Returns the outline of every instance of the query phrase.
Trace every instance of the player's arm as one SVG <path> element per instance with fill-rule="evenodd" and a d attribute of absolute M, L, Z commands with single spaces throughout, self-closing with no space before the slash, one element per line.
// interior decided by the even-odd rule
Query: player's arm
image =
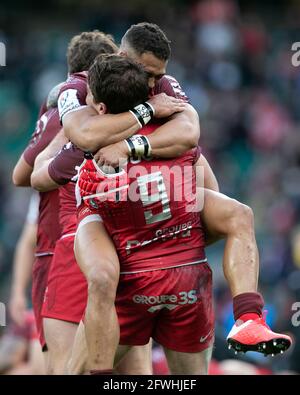
<path fill-rule="evenodd" d="M 201 154 L 195 164 L 195 168 L 197 176 L 197 187 L 199 187 L 215 191 L 215 192 L 219 192 L 219 187 L 218 182 L 214 173 L 212 169 L 207 160 L 203 154 Z"/>
<path fill-rule="evenodd" d="M 36 158 L 33 171 L 31 175 L 31 186 L 38 191 L 43 192 L 55 189 L 61 186 L 53 179 L 49 173 L 49 165 L 53 160 L 55 156 L 61 149 L 67 141 L 63 129 L 62 129 L 52 141 Z"/>
<path fill-rule="evenodd" d="M 30 178 L 33 168 L 33 167 L 29 165 L 26 161 L 24 157 L 24 154 L 22 154 L 14 168 L 12 176 L 12 180 L 14 185 L 17 186 L 27 187 L 31 185 L 30 182 Z"/>
<path fill-rule="evenodd" d="M 170 120 L 152 133 L 147 137 L 151 146 L 151 154 L 153 157 L 168 158 L 177 157 L 197 146 L 200 136 L 200 126 L 198 114 L 194 108 L 189 104 L 185 104 L 185 109 L 182 113 L 177 113 L 170 117 Z"/>
<path fill-rule="evenodd" d="M 42 105 L 40 112 L 41 115 L 38 119 L 35 130 L 26 148 L 20 157 L 17 163 L 14 168 L 12 176 L 12 180 L 15 186 L 21 186 L 26 187 L 31 185 L 30 182 L 31 172 L 32 174 L 35 159 L 38 154 L 46 147 L 52 138 L 52 130 L 46 128 L 49 120 L 49 116 L 41 112 L 46 110 Z"/>
<path fill-rule="evenodd" d="M 194 108 L 189 104 L 187 104 L 185 109 L 182 113 L 176 114 L 164 125 L 148 136 L 152 149 L 152 156 L 156 157 L 167 158 L 176 157 L 197 146 L 200 136 L 200 127 L 198 114 Z M 189 99 L 176 79 L 172 76 L 166 75 L 159 80 L 157 87 L 159 92 L 164 92 L 168 95 L 181 100 L 187 103 L 189 103 Z"/>
<path fill-rule="evenodd" d="M 179 156 L 191 149 L 197 146 L 200 135 L 200 126 L 198 114 L 192 106 L 186 103 L 184 111 L 175 114 L 170 117 L 168 121 L 153 132 L 147 136 L 151 149 L 151 154 L 153 157 L 168 158 L 174 158 Z M 101 149 L 94 155 L 99 165 L 104 164 L 116 167 L 130 156 L 132 153 L 129 149 L 128 145 L 124 140 L 122 141 L 108 146 Z"/>
<path fill-rule="evenodd" d="M 78 147 L 84 151 L 88 151 L 95 152 L 101 148 L 121 141 L 131 136 L 141 128 L 137 118 L 130 111 L 119 114 L 110 114 L 100 115 L 90 106 L 86 106 L 77 110 L 66 113 L 62 118 L 62 123 L 67 137 L 71 141 Z M 182 100 L 172 97 L 162 93 L 148 100 L 154 109 L 155 118 L 163 118 L 168 117 L 177 112 L 183 111 L 185 106 Z"/>
<path fill-rule="evenodd" d="M 26 222 L 24 226 L 16 247 L 14 258 L 11 291 L 11 295 L 9 304 L 10 314 L 13 320 L 19 325 L 23 325 L 27 305 L 26 294 L 30 280 L 32 271 L 32 267 L 34 259 L 34 253 L 36 245 L 37 225 L 34 223 Z"/>

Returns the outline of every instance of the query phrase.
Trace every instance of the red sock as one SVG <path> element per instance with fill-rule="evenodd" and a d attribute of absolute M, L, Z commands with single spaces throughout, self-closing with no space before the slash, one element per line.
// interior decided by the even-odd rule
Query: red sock
<path fill-rule="evenodd" d="M 113 374 L 113 370 L 111 369 L 108 369 L 104 370 L 91 370 L 90 373 L 92 375 L 111 375 Z"/>
<path fill-rule="evenodd" d="M 262 315 L 262 310 L 264 305 L 264 301 L 262 295 L 258 293 L 254 292 L 243 293 L 238 295 L 233 298 L 233 310 L 235 322 L 236 321 L 241 318 L 244 322 L 248 319 L 255 319 Z"/>

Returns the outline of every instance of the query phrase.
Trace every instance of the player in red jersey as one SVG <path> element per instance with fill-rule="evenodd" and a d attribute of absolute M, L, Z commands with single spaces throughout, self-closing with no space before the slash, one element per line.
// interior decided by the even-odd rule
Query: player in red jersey
<path fill-rule="evenodd" d="M 196 366 L 197 366 L 197 368 L 195 372 L 189 364 L 188 366 L 185 359 L 183 363 L 175 352 L 175 354 L 171 352 L 170 350 L 168 354 L 176 358 L 171 359 L 172 367 L 172 371 L 175 372 L 194 372 L 198 373 L 199 371 L 199 367 L 201 367 L 201 372 L 205 372 L 206 370 L 207 362 L 207 358 L 209 354 L 209 352 L 205 352 L 205 359 L 204 361 L 202 360 L 203 356 L 197 355 L 197 357 L 201 357 L 201 363 L 197 364 L 190 364 Z M 130 339 L 132 339 L 133 335 L 131 331 L 128 330 L 132 327 L 132 321 L 128 320 L 122 321 L 121 319 L 122 326 L 126 325 L 127 329 L 127 334 L 123 336 L 122 341 L 128 344 L 133 344 L 135 343 L 130 343 Z M 58 182 L 61 183 L 61 182 L 62 181 L 58 180 L 57 175 L 55 169 L 59 160 L 59 156 L 52 162 L 51 163 L 49 169 L 49 175 Z M 201 342 L 202 340 L 201 347 L 204 347 L 207 346 L 206 340 L 211 342 L 211 337 L 214 333 L 210 330 L 208 334 L 202 335 L 200 337 Z M 178 342 L 176 341 L 178 347 L 184 347 L 186 348 L 182 348 L 179 350 L 188 350 L 195 349 L 195 339 L 194 342 L 187 345 L 182 345 L 180 346 Z M 145 337 L 140 336 L 139 334 L 139 340 L 137 341 L 141 342 L 136 344 L 144 344 L 146 338 L 147 341 L 147 338 L 151 332 L 148 331 L 148 335 L 147 336 L 147 332 L 143 332 Z M 179 292 L 186 292 L 187 296 L 190 293 L 190 297 L 194 296 L 191 292 L 194 291 L 193 288 L 192 290 L 182 291 Z M 166 345 L 166 339 L 162 337 L 158 337 L 158 339 Z M 202 322 L 203 321 L 199 320 L 198 330 L 205 330 L 208 328 L 203 328 L 199 327 Z M 188 256 L 186 251 L 185 254 L 185 259 L 189 258 L 193 260 L 194 256 Z M 123 310 L 123 308 L 127 314 L 128 313 L 126 310 L 126 304 L 125 306 L 125 310 L 123 306 L 119 312 L 119 314 L 121 314 Z M 106 254 L 110 254 L 108 246 L 106 248 Z M 168 343 L 170 348 L 174 347 L 174 342 L 173 345 L 173 347 L 171 342 Z M 101 246 L 101 250 L 98 252 L 102 254 L 103 246 L 102 244 Z M 175 258 L 180 259 L 180 255 L 178 253 Z M 75 155 L 76 151 L 77 150 L 73 148 L 73 154 Z M 187 338 L 192 340 L 192 336 L 186 336 Z M 200 240 L 196 240 L 196 245 L 199 244 Z M 209 286 L 209 281 L 203 281 L 207 283 L 208 288 Z M 142 255 L 143 260 L 145 261 L 145 257 L 146 256 Z M 194 273 L 190 273 L 192 277 L 196 273 L 192 272 Z M 191 247 L 189 244 L 187 247 L 189 250 Z M 66 165 L 65 160 L 61 163 Z M 197 338 L 197 344 L 200 348 L 199 343 Z M 108 86 L 112 87 L 111 86 L 111 80 Z M 68 172 L 68 170 L 65 166 L 65 171 Z M 184 370 L 183 365 L 184 365 L 187 370 Z M 93 74 L 94 73 L 90 74 L 91 78 L 92 78 Z M 150 250 L 150 255 L 152 254 L 153 256 L 151 249 Z M 137 243 L 135 239 L 133 244 Z M 128 101 L 127 99 L 126 103 L 128 106 Z M 64 150 L 60 155 L 64 152 L 66 152 L 66 150 Z M 161 251 L 160 249 L 159 253 L 161 256 Z M 102 255 L 98 255 L 99 259 Z M 180 265 L 180 261 L 176 261 L 179 263 Z M 139 266 L 141 267 L 140 263 L 139 261 Z M 74 170 L 74 166 L 73 166 L 73 172 Z M 202 244 L 203 242 L 203 237 L 202 239 Z M 144 267 L 144 269 L 148 269 L 146 268 Z M 206 298 L 210 296 L 208 294 L 208 296 Z M 196 353 L 194 356 L 196 357 Z M 170 266 L 170 263 L 166 263 L 169 264 Z M 118 215 L 117 218 L 119 218 Z M 178 338 L 175 339 L 178 340 Z M 82 155 L 81 158 L 82 160 Z M 197 251 L 198 253 L 198 248 Z M 144 254 L 144 249 L 143 252 Z M 173 252 L 174 254 L 174 249 Z M 114 259 L 116 258 L 111 258 Z M 187 323 L 189 322 L 188 320 Z M 209 276 L 208 279 L 209 280 Z"/>
<path fill-rule="evenodd" d="M 193 149 L 175 159 L 164 159 L 134 160 L 122 171 L 114 175 L 105 175 L 93 160 L 89 160 L 81 166 L 78 184 L 81 195 L 88 203 L 79 209 L 79 230 L 84 231 L 87 221 L 103 221 L 116 247 L 120 261 L 121 276 L 116 299 L 116 306 L 121 330 L 120 343 L 124 353 L 130 346 L 147 344 L 151 337 L 164 346 L 171 372 L 175 374 L 206 374 L 211 354 L 214 335 L 211 274 L 204 252 L 205 239 L 199 212 L 188 211 L 188 205 L 195 205 L 196 175 L 193 167 L 200 157 L 199 149 Z M 147 74 L 128 59 L 114 56 L 102 61 L 96 61 L 89 72 L 89 83 L 98 113 L 118 112 L 133 99 L 126 94 L 135 87 L 136 103 L 147 98 Z M 145 137 L 155 130 L 155 126 L 142 128 L 139 136 L 127 140 L 129 145 L 133 144 L 137 158 L 142 154 L 138 150 L 141 142 L 145 142 L 143 153 L 147 156 L 151 154 L 149 141 Z M 178 188 L 185 192 L 177 196 Z M 101 81 L 96 77 L 101 75 Z M 126 68 L 130 68 L 130 75 Z M 119 101 L 113 100 L 118 97 Z"/>
<path fill-rule="evenodd" d="M 44 317 L 58 317 L 62 318 L 62 311 L 66 312 L 66 304 L 72 304 L 73 309 L 68 310 L 74 312 L 74 307 L 77 306 L 76 311 L 80 313 L 80 307 L 86 303 L 84 284 L 80 284 L 78 276 L 75 272 L 80 270 L 66 262 L 66 267 L 62 276 L 61 265 L 55 265 L 54 259 L 49 276 L 48 290 L 44 306 L 43 313 Z M 65 184 L 73 179 L 77 172 L 76 167 L 80 165 L 83 159 L 83 152 L 76 149 L 68 144 L 49 166 L 49 173 L 50 189 L 59 185 Z M 72 213 L 75 213 L 75 197 L 73 191 L 73 186 L 71 182 L 69 185 L 60 189 L 61 203 L 68 228 L 67 237 L 63 238 L 62 243 L 72 243 L 72 230 L 69 225 L 76 226 L 76 222 L 72 221 Z M 38 189 L 43 190 L 43 186 L 38 181 L 40 177 L 39 164 L 46 158 L 46 166 L 48 170 L 48 163 L 47 158 L 52 147 L 50 145 L 46 151 L 37 158 L 35 170 L 32 176 L 32 185 Z M 175 109 L 171 109 L 172 100 L 167 106 L 165 99 L 162 106 L 164 113 L 169 110 L 170 114 Z M 140 373 L 145 373 L 145 369 L 142 365 L 139 371 L 132 366 L 131 372 Z M 73 75 L 69 80 L 72 87 L 76 86 L 74 82 L 78 75 Z M 63 287 L 55 287 L 54 279 L 60 278 L 59 282 Z M 77 304 L 75 303 L 76 297 L 81 298 L 82 303 L 78 300 Z M 68 284 L 73 283 L 73 287 L 69 286 L 65 287 L 66 282 Z M 81 87 L 80 82 L 82 75 L 81 73 L 79 80 L 79 90 Z M 158 101 L 156 100 L 153 104 L 156 109 Z M 105 251 L 105 245 L 102 241 L 102 247 Z M 80 289 L 83 292 L 73 292 Z M 63 315 L 66 319 L 68 312 Z M 141 353 L 138 349 L 135 353 Z M 147 369 L 146 373 L 150 372 Z M 72 211 L 72 204 L 74 208 Z"/>
<path fill-rule="evenodd" d="M 256 350 L 268 354 L 275 354 L 288 348 L 291 343 L 291 339 L 285 339 L 285 345 L 281 348 L 276 339 L 277 335 L 268 328 L 262 315 L 262 310 L 264 303 L 263 298 L 257 291 L 259 260 L 253 227 L 253 214 L 250 208 L 224 196 L 205 189 L 205 202 L 202 214 L 208 233 L 218 239 L 227 236 L 226 241 L 223 266 L 225 275 L 230 287 L 233 299 L 233 309 L 236 323 L 228 338 L 229 347 L 233 346 L 238 351 Z M 144 23 L 143 24 L 133 25 L 126 33 L 122 40 L 120 52 L 126 54 L 145 66 L 150 73 L 152 77 L 160 77 L 165 70 L 168 59 L 162 55 L 161 46 L 161 31 L 156 25 Z M 86 108 L 66 115 L 63 122 L 65 130 L 71 140 L 84 149 L 95 151 L 105 145 L 104 141 L 112 126 L 112 118 L 107 118 L 102 122 L 101 118 L 94 115 Z M 103 148 L 97 154 L 101 162 L 116 165 L 120 157 L 128 157 L 130 154 L 124 142 L 119 142 Z M 127 128 L 127 132 L 134 129 L 134 125 L 130 122 L 127 114 L 121 114 L 118 120 L 123 120 Z M 210 170 L 211 177 L 205 187 L 212 187 L 216 190 L 217 184 Z M 152 46 L 150 51 L 147 45 L 150 36 Z M 103 133 L 98 133 L 100 127 Z M 179 139 L 183 137 L 178 132 Z M 135 126 L 136 130 L 140 126 Z"/>
<path fill-rule="evenodd" d="M 62 229 L 61 237 L 56 245 L 49 275 L 43 310 L 44 323 L 47 339 L 47 343 L 51 356 L 52 364 L 54 372 L 57 373 L 64 371 L 65 363 L 68 357 L 68 351 L 73 340 L 76 325 L 82 316 L 86 303 L 86 282 L 74 260 L 73 247 L 74 229 L 76 228 L 75 211 L 74 184 L 71 183 L 60 190 L 60 222 Z M 69 58 L 72 57 L 74 62 L 73 67 L 70 71 L 78 71 L 83 68 L 88 68 L 88 62 L 92 60 L 96 53 L 88 54 L 89 35 L 93 39 L 91 42 L 93 51 L 100 52 L 100 48 L 95 47 L 92 33 L 85 33 L 80 36 L 76 37 L 69 49 Z M 83 91 L 83 97 L 86 97 L 86 92 L 85 74 L 79 72 L 71 74 L 66 84 L 72 89 L 75 88 L 79 91 Z M 133 362 L 127 372 L 135 372 L 135 368 L 139 363 L 139 359 L 133 355 L 132 358 L 137 361 L 134 365 Z M 53 147 L 56 153 L 57 142 L 55 139 L 49 146 L 50 151 Z M 39 156 L 35 162 L 35 167 L 38 168 L 39 162 L 45 158 L 44 156 Z M 169 107 L 175 100 L 168 100 L 165 106 Z M 59 136 L 59 142 L 63 140 L 63 136 Z M 95 33 L 95 38 L 98 35 L 101 33 Z M 107 42 L 105 50 L 109 47 Z M 140 349 L 136 352 L 140 355 Z M 68 178 L 69 182 L 73 175 Z M 47 150 L 46 152 L 46 161 L 47 161 Z M 80 47 L 80 40 L 82 43 Z M 77 54 L 80 53 L 81 57 Z"/>
<path fill-rule="evenodd" d="M 176 159 L 160 161 L 150 158 L 138 166 L 136 160 L 127 166 L 128 174 L 105 175 L 93 160 L 89 160 L 81 167 L 78 185 L 83 199 L 89 201 L 88 209 L 83 204 L 79 211 L 79 230 L 84 231 L 87 222 L 104 221 L 117 249 L 121 265 L 121 277 L 116 299 L 116 303 L 121 329 L 121 344 L 126 346 L 145 344 L 151 336 L 165 347 L 171 372 L 175 374 L 202 374 L 207 373 L 213 335 L 211 296 L 211 278 L 207 271 L 202 272 L 197 265 L 205 261 L 203 232 L 201 225 L 199 212 L 189 212 L 187 204 L 193 202 L 193 198 L 180 195 L 179 199 L 175 197 L 181 181 L 195 188 L 196 181 L 194 174 L 177 179 L 173 167 L 179 166 L 186 172 L 189 166 L 197 162 L 197 156 L 188 153 Z M 116 81 L 119 63 L 126 63 L 125 59 L 114 57 L 102 61 L 97 59 L 89 72 L 89 82 L 95 105 L 101 115 L 108 111 L 117 112 L 128 99 L 125 92 L 130 90 L 130 83 L 120 79 Z M 148 156 L 152 151 L 148 140 L 140 134 L 126 140 L 130 151 L 137 157 Z M 277 351 L 286 349 L 291 342 L 288 336 L 273 333 L 269 330 L 272 347 L 277 339 Z M 133 192 L 138 193 L 138 200 L 134 200 Z M 165 308 L 175 313 L 160 312 Z M 111 78 L 110 70 L 116 71 Z M 141 87 L 140 95 L 146 94 Z M 132 83 L 133 77 L 125 79 Z M 148 133 L 142 128 L 141 134 Z M 120 70 L 120 76 L 125 74 Z M 101 81 L 96 77 L 101 75 Z"/>
<path fill-rule="evenodd" d="M 72 148 L 70 146 L 63 150 L 62 150 L 60 154 L 52 161 L 48 167 L 48 174 L 51 178 L 57 182 L 61 184 L 61 183 L 65 182 L 65 179 L 60 179 L 61 175 L 57 169 L 60 160 L 61 168 L 68 174 L 66 163 L 66 155 L 62 155 Z M 136 99 L 135 90 L 129 98 L 127 92 L 127 99 L 124 105 L 129 106 L 131 101 L 133 104 L 137 104 L 138 96 Z M 144 97 L 148 97 L 147 79 L 147 75 L 144 71 L 143 75 L 144 93 Z M 114 250 L 112 245 L 108 246 L 105 249 L 103 244 L 101 244 L 102 250 L 101 257 L 107 253 L 110 254 L 110 252 Z M 33 185 L 37 186 L 37 181 L 39 176 L 38 172 L 34 173 L 32 177 Z M 126 71 L 129 72 L 132 67 L 135 67 L 141 70 L 138 66 L 128 60 L 129 66 L 129 70 Z M 128 72 L 127 75 L 124 70 L 121 70 L 125 80 L 129 79 L 131 81 L 133 79 L 128 77 Z M 206 340 L 210 340 L 213 335 L 211 331 L 210 335 L 211 335 L 210 339 L 206 338 L 201 345 L 202 349 L 206 345 L 204 342 Z M 78 163 L 81 163 L 83 157 L 83 153 L 81 151 L 81 158 L 78 158 Z M 74 157 L 78 151 L 73 147 L 72 151 Z M 185 258 L 193 258 L 187 255 L 188 251 L 186 251 Z M 122 62 L 126 59 L 118 57 Z M 115 255 L 113 260 L 117 261 L 117 257 Z M 192 159 L 194 155 L 189 158 L 189 160 L 193 160 Z M 111 78 L 114 79 L 114 74 L 112 74 Z M 199 248 L 196 248 L 198 253 Z M 75 167 L 73 166 L 73 172 Z M 190 245 L 186 249 L 190 248 Z M 198 254 L 196 258 L 199 258 Z M 131 91 L 130 89 L 126 91 Z M 195 252 L 193 256 L 194 259 Z M 205 336 L 208 334 L 206 332 Z M 198 345 L 198 338 L 197 343 Z M 202 242 L 203 244 L 203 239 Z M 149 341 L 146 342 L 145 344 Z"/>
<path fill-rule="evenodd" d="M 235 265 L 238 259 L 245 264 L 249 263 L 248 268 L 252 268 L 254 272 L 254 285 L 247 280 L 243 282 L 231 281 L 231 287 L 233 291 L 233 295 L 244 292 L 245 294 L 245 287 L 251 289 L 255 288 L 256 284 L 255 272 L 257 267 L 257 258 L 252 260 L 253 250 L 255 252 L 255 242 L 251 233 L 251 227 L 253 227 L 251 214 L 247 208 L 239 203 L 225 197 L 219 196 L 213 196 L 214 199 L 205 200 L 211 203 L 206 205 L 206 213 L 211 212 L 211 217 L 215 220 L 210 222 L 214 224 L 218 223 L 218 226 L 210 226 L 210 230 L 214 230 L 215 234 L 227 234 L 227 242 L 228 250 L 231 254 L 228 253 L 227 260 L 225 260 L 225 274 L 230 275 L 233 280 L 240 277 L 238 272 L 243 271 L 243 266 L 239 265 Z M 257 296 L 252 294 L 247 296 L 249 300 L 244 307 L 249 310 L 249 301 L 251 305 L 250 307 L 257 309 L 256 305 L 261 302 L 256 300 L 254 301 L 250 299 Z M 245 256 L 245 249 L 240 248 L 250 240 L 251 247 L 249 257 L 250 258 L 241 260 L 241 257 Z M 243 239 L 239 248 L 236 248 L 238 243 L 232 243 L 233 240 L 238 240 Z M 79 108 L 80 104 L 78 100 L 74 100 L 75 108 Z M 242 249 L 242 253 L 238 251 Z M 113 118 L 109 117 L 110 121 Z M 102 122 L 105 126 L 105 121 Z"/>

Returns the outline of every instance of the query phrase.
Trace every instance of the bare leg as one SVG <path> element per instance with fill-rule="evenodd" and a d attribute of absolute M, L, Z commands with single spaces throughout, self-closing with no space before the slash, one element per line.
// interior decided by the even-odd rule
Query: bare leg
<path fill-rule="evenodd" d="M 152 362 L 152 340 L 150 340 L 148 344 L 143 346 L 135 346 L 131 347 L 129 351 L 126 354 L 116 366 L 116 370 L 118 374 L 125 375 L 153 375 Z"/>
<path fill-rule="evenodd" d="M 172 375 L 208 375 L 208 369 L 211 358 L 212 352 L 212 347 L 211 347 L 201 352 L 195 353 L 188 353 L 178 352 L 165 348 L 164 349 L 170 371 Z"/>
<path fill-rule="evenodd" d="M 46 373 L 45 362 L 45 358 L 42 351 L 40 343 L 38 340 L 33 340 L 30 342 L 29 349 L 29 362 L 32 368 L 32 374 L 37 375 L 45 375 Z"/>
<path fill-rule="evenodd" d="M 75 240 L 75 254 L 77 261 L 87 280 L 88 284 L 88 301 L 84 321 L 90 368 L 94 370 L 102 370 L 113 369 L 114 358 L 119 341 L 119 326 L 114 303 L 115 303 L 116 291 L 119 279 L 119 261 L 113 244 L 104 227 L 101 222 L 91 222 L 84 225 L 78 229 Z"/>
<path fill-rule="evenodd" d="M 73 345 L 71 356 L 67 364 L 67 374 L 74 375 L 81 375 L 87 372 L 91 369 L 88 365 L 88 352 L 85 333 L 84 323 L 81 321 L 77 329 Z"/>
<path fill-rule="evenodd" d="M 214 239 L 224 237 L 226 242 L 223 260 L 223 268 L 225 277 L 228 283 L 233 297 L 246 292 L 257 292 L 258 277 L 259 269 L 259 258 L 257 246 L 255 238 L 253 214 L 251 209 L 247 206 L 222 194 L 206 189 L 204 207 L 201 216 L 210 237 Z"/>
<path fill-rule="evenodd" d="M 49 355 L 49 362 L 47 368 L 47 374 L 53 374 L 55 375 L 64 374 L 66 370 L 66 365 L 70 357 L 74 339 L 78 325 L 73 323 L 48 318 L 44 318 L 43 321 L 45 337 L 48 349 Z"/>
<path fill-rule="evenodd" d="M 115 368 L 118 374 L 131 375 L 152 375 L 152 363 L 151 354 L 152 340 L 146 346 L 118 346 L 115 361 Z M 75 339 L 71 357 L 68 363 L 67 373 L 69 374 L 78 375 L 86 373 L 92 368 L 88 364 L 88 357 L 87 346 L 85 336 L 84 324 L 81 322 L 78 327 Z"/>

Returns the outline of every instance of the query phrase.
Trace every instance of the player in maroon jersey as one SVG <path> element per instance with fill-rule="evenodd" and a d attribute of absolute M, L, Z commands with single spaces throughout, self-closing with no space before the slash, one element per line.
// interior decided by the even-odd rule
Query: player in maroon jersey
<path fill-rule="evenodd" d="M 35 254 L 36 258 L 33 268 L 32 277 L 32 301 L 39 337 L 42 347 L 45 347 L 45 342 L 42 325 L 41 309 L 42 307 L 46 285 L 47 276 L 54 250 L 55 244 L 60 235 L 60 230 L 58 220 L 58 212 L 59 208 L 58 195 L 57 190 L 40 194 L 39 212 L 37 234 L 37 242 Z M 41 115 L 37 123 L 35 131 L 27 147 L 21 156 L 13 172 L 13 181 L 16 186 L 25 186 L 30 185 L 30 177 L 34 164 L 35 159 L 39 152 L 41 152 L 54 137 L 61 128 L 59 121 L 58 112 L 55 102 L 52 100 L 47 103 L 51 107 L 44 113 L 42 113 L 44 105 L 41 108 Z M 56 96 L 56 104 L 60 85 L 50 92 L 49 97 Z"/>

